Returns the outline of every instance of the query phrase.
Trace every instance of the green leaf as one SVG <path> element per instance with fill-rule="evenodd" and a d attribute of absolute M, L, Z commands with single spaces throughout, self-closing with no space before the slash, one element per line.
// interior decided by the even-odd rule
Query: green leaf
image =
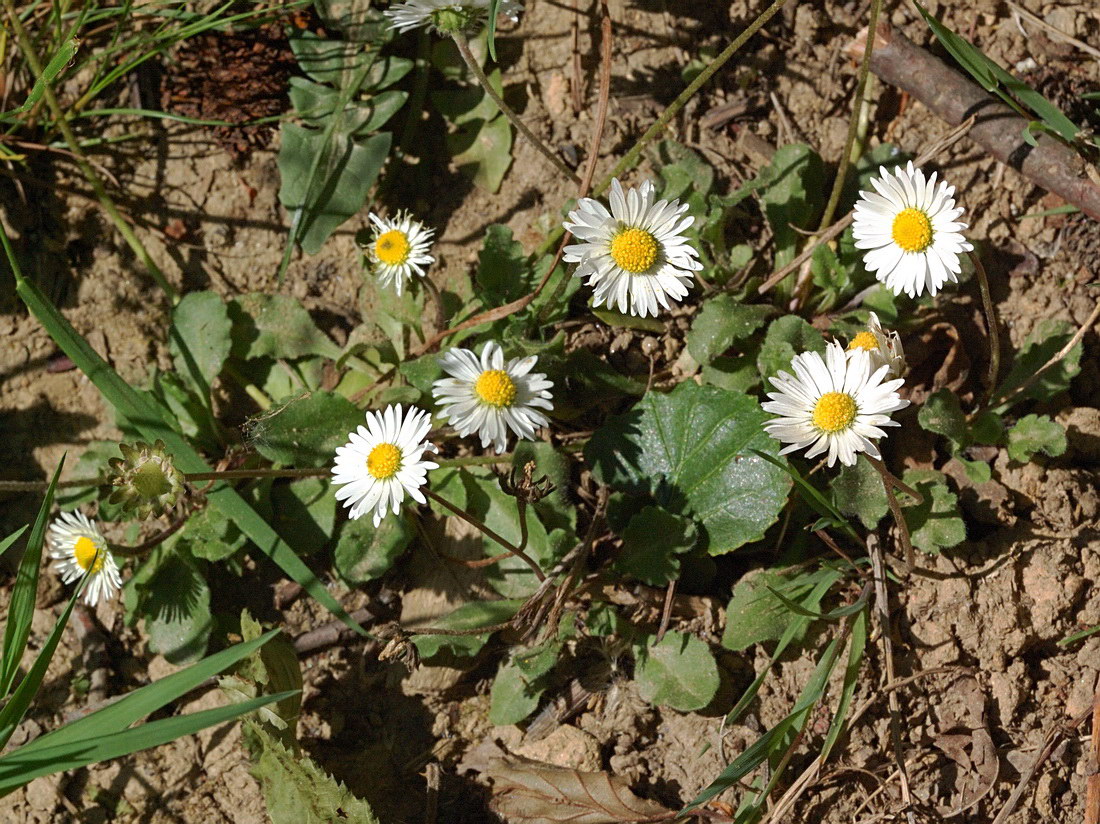
<path fill-rule="evenodd" d="M 632 518 L 623 535 L 623 545 L 621 553 L 614 563 L 616 571 L 654 586 L 664 586 L 678 577 L 680 566 L 678 555 L 692 550 L 699 539 L 695 524 L 689 519 L 674 515 L 658 507 L 647 506 Z"/>
<path fill-rule="evenodd" d="M 348 434 L 365 423 L 364 413 L 344 397 L 330 392 L 317 391 L 288 401 L 251 420 L 248 424 L 247 431 L 252 444 L 261 455 L 274 462 L 301 468 L 325 466 L 333 461 L 336 448 L 347 442 Z"/>
<path fill-rule="evenodd" d="M 774 311 L 773 307 L 765 305 L 743 305 L 730 295 L 721 294 L 704 302 L 701 310 L 694 320 L 686 339 L 687 346 L 693 358 L 701 364 L 707 364 L 727 350 L 734 342 L 746 339 L 761 326 Z"/>
<path fill-rule="evenodd" d="M 191 293 L 183 297 L 173 310 L 168 345 L 178 374 L 189 376 L 193 385 L 197 387 L 201 397 L 208 398 L 211 384 L 220 373 L 223 365 L 230 352 L 232 325 L 226 305 L 218 295 L 209 291 Z"/>
<path fill-rule="evenodd" d="M 341 527 L 334 551 L 334 563 L 337 571 L 345 581 L 351 584 L 359 584 L 379 578 L 388 571 L 396 560 L 405 550 L 415 536 L 415 529 L 402 517 L 386 517 L 377 528 L 373 527 L 371 517 L 362 517 L 356 520 L 349 520 Z"/>
<path fill-rule="evenodd" d="M 497 625 L 509 621 L 523 604 L 522 599 L 470 602 L 459 607 L 443 618 L 433 621 L 432 627 L 453 630 L 469 630 Z M 459 656 L 474 656 L 483 648 L 491 633 L 487 630 L 485 634 L 469 635 L 417 635 L 412 639 L 421 657 L 427 659 L 445 650 Z"/>
<path fill-rule="evenodd" d="M 665 508 L 690 514 L 705 527 L 707 548 L 712 555 L 723 554 L 762 537 L 784 506 L 792 483 L 784 471 L 757 455 L 757 450 L 776 457 L 780 446 L 762 430 L 762 422 L 768 418 L 754 398 L 741 394 L 686 381 L 667 394 L 649 392 L 628 414 L 611 418 L 587 443 L 584 454 L 597 479 L 625 492 L 648 492 Z M 786 461 L 776 458 L 781 467 Z"/>
<path fill-rule="evenodd" d="M 768 223 L 772 230 L 776 251 L 774 267 L 779 269 L 793 258 L 802 236 L 797 230 L 816 228 L 811 225 L 823 204 L 824 182 L 824 168 L 820 157 L 810 147 L 803 144 L 787 144 L 777 150 L 770 164 L 759 175 L 761 200 Z"/>
<path fill-rule="evenodd" d="M 640 696 L 647 702 L 685 712 L 700 710 L 709 704 L 717 692 L 720 681 L 716 663 L 707 645 L 693 635 L 668 631 L 661 642 L 635 646 L 636 661 L 635 676 Z"/>
<path fill-rule="evenodd" d="M 58 76 L 72 61 L 80 45 L 80 40 L 75 37 L 69 37 L 61 43 L 57 51 L 38 76 L 26 100 L 13 114 L 18 114 L 28 111 L 42 99 L 47 88 L 51 86 Z"/>
<path fill-rule="evenodd" d="M 808 351 L 813 351 L 824 355 L 826 346 L 823 336 L 819 331 L 798 316 L 788 315 L 773 321 L 769 326 L 763 342 L 757 362 L 759 373 L 767 378 L 775 376 L 779 371 L 791 372 L 791 362 L 796 355 Z"/>
<path fill-rule="evenodd" d="M 858 517 L 866 529 L 873 530 L 888 512 L 889 508 L 882 478 L 877 470 L 867 460 L 858 460 L 854 466 L 843 466 L 830 484 L 834 504 L 844 515 Z"/>
<path fill-rule="evenodd" d="M 278 164 L 281 181 L 278 199 L 292 216 L 291 241 L 299 242 L 307 254 L 316 254 L 331 234 L 349 218 L 360 212 L 388 155 L 392 139 L 389 133 L 376 134 L 364 139 L 355 134 L 364 123 L 347 117 L 337 102 L 325 130 L 308 129 L 291 123 L 282 123 Z"/>
<path fill-rule="evenodd" d="M 499 116 L 489 121 L 475 121 L 463 126 L 446 137 L 446 145 L 459 172 L 471 178 L 475 184 L 492 193 L 497 192 L 512 161 L 512 128 L 506 117 Z"/>
<path fill-rule="evenodd" d="M 467 498 L 467 510 L 506 540 L 518 546 L 522 535 L 516 499 L 503 491 L 496 476 L 487 470 L 462 470 L 461 475 Z M 527 518 L 528 535 L 525 551 L 543 570 L 547 570 L 572 545 L 573 539 L 563 530 L 548 530 L 532 507 L 528 507 Z M 493 565 L 487 572 L 486 577 L 497 592 L 507 598 L 528 596 L 540 583 L 528 565 L 518 558 L 510 557 Z M 486 558 L 503 552 L 501 546 L 487 536 L 482 539 Z"/>
<path fill-rule="evenodd" d="M 184 553 L 174 552 L 163 557 L 145 586 L 146 596 L 143 600 L 141 610 L 146 618 L 145 628 L 148 636 L 150 651 L 161 654 L 171 663 L 180 664 L 196 660 L 205 653 L 213 625 L 213 620 L 210 608 L 210 589 L 205 579 L 193 561 Z"/>
<path fill-rule="evenodd" d="M 125 730 L 136 722 L 187 693 L 212 676 L 226 669 L 251 654 L 279 634 L 279 630 L 272 630 L 252 641 L 238 644 L 207 657 L 201 661 L 148 685 L 138 688 L 105 707 L 44 734 L 17 750 L 21 756 L 29 757 L 44 749 L 64 746 Z"/>
<path fill-rule="evenodd" d="M 24 525 L 0 541 L 0 556 L 2 556 L 22 535 L 29 527 L 28 525 Z"/>
<path fill-rule="evenodd" d="M 1075 328 L 1066 321 L 1044 318 L 1039 321 L 1023 343 L 1013 362 L 1012 366 L 995 395 L 998 399 L 1004 397 L 1035 375 L 1054 355 L 1067 345 L 1075 332 Z M 1041 374 L 1037 381 L 1019 396 L 1012 400 L 1013 405 L 1026 399 L 1048 400 L 1068 389 L 1073 378 L 1080 373 L 1083 344 L 1078 342 L 1063 359 Z M 994 411 L 1003 413 L 1012 404 L 1003 404 Z"/>
<path fill-rule="evenodd" d="M 576 508 L 568 497 L 568 491 L 572 478 L 572 460 L 554 448 L 552 444 L 541 441 L 530 441 L 522 440 L 517 442 L 513 450 L 512 466 L 518 473 L 522 473 L 527 462 L 535 462 L 533 479 L 537 481 L 545 476 L 555 489 L 549 495 L 536 502 L 534 506 L 541 522 L 550 530 L 561 528 L 572 532 L 576 526 L 577 515 Z"/>
<path fill-rule="evenodd" d="M 254 722 L 248 721 L 246 725 L 246 736 L 253 754 L 254 764 L 252 773 L 260 782 L 268 815 L 273 824 L 378 824 L 369 804 L 353 795 L 343 784 L 335 780 L 310 758 L 288 749 L 279 739 Z"/>
<path fill-rule="evenodd" d="M 0 699 L 7 697 L 10 691 L 26 648 L 32 620 L 41 564 L 42 551 L 57 484 L 65 462 L 63 456 L 52 477 L 40 506 L 23 554 L 12 590 L 7 611 L 4 635 L 2 660 L 0 664 Z M 21 530 L 5 540 L 5 549 L 21 534 Z"/>
<path fill-rule="evenodd" d="M 333 536 L 338 506 L 330 480 L 326 478 L 307 478 L 288 483 L 275 483 L 270 486 L 269 501 L 272 513 L 269 519 L 275 529 L 287 542 L 299 547 L 307 554 L 312 554 L 327 544 Z"/>
<path fill-rule="evenodd" d="M 541 664 L 549 656 L 549 668 L 530 667 L 524 668 L 514 658 L 502 664 L 496 675 L 490 692 L 491 702 L 488 716 L 490 723 L 499 726 L 518 724 L 537 709 L 541 697 L 548 685 L 544 677 L 556 660 L 556 652 L 552 655 L 536 656 L 534 660 Z"/>
<path fill-rule="evenodd" d="M 214 562 L 223 560 L 231 556 L 246 545 L 247 540 L 238 528 L 218 509 L 206 507 L 191 515 L 180 532 L 180 540 L 186 543 L 189 551 L 196 558 Z"/>
<path fill-rule="evenodd" d="M 1064 427 L 1045 415 L 1030 414 L 1021 419 L 1008 430 L 1007 449 L 1010 459 L 1026 464 L 1038 451 L 1052 457 L 1056 457 L 1065 453 L 1067 446 L 1066 433 Z"/>
<path fill-rule="evenodd" d="M 910 506 L 905 512 L 906 522 L 910 530 L 913 545 L 926 552 L 935 553 L 957 545 L 967 538 L 965 524 L 959 514 L 957 496 L 949 490 L 944 474 L 931 470 L 910 469 L 906 471 L 902 480 L 925 496 L 921 506 Z M 907 501 L 909 496 L 903 496 Z"/>
<path fill-rule="evenodd" d="M 360 47 L 377 49 L 393 40 L 396 34 L 392 29 L 389 21 L 380 10 L 361 0 L 314 0 L 313 5 L 326 27 L 340 30 L 347 41 L 358 44 Z"/>
<path fill-rule="evenodd" d="M 273 358 L 294 359 L 315 355 L 336 360 L 340 355 L 340 349 L 315 324 L 309 314 L 297 300 L 287 295 L 251 293 L 236 297 L 229 305 L 229 314 L 233 321 L 233 356 L 246 360 L 267 357 Z"/>
<path fill-rule="evenodd" d="M 149 722 L 134 728 L 107 735 L 91 737 L 63 744 L 28 751 L 28 747 L 23 747 L 0 757 L 0 795 L 6 794 L 40 776 L 70 770 L 119 757 L 138 751 L 155 747 L 206 728 L 219 725 L 253 711 L 264 705 L 288 698 L 287 693 L 261 697 L 243 703 Z"/>
<path fill-rule="evenodd" d="M 661 191 L 661 198 L 668 200 L 683 198 L 689 194 L 706 195 L 712 190 L 714 181 L 714 168 L 695 151 L 675 141 L 670 140 L 659 143 L 658 150 L 664 164 L 659 173 L 664 185 Z"/>
<path fill-rule="evenodd" d="M 84 574 L 71 596 L 66 607 L 60 616 L 25 676 L 15 688 L 7 702 L 0 711 L 0 751 L 6 745 L 17 727 L 25 715 L 31 703 L 41 686 L 71 613 L 87 582 L 87 574 Z"/>
<path fill-rule="evenodd" d="M 918 413 L 918 421 L 925 430 L 947 437 L 957 449 L 968 447 L 971 442 L 970 430 L 956 394 L 946 389 L 941 389 L 929 397 Z"/>
<path fill-rule="evenodd" d="M 918 9 L 937 38 L 961 66 L 988 91 L 993 91 L 1005 101 L 1011 104 L 1018 100 L 1042 118 L 1045 125 L 1069 143 L 1073 143 L 1080 129 L 1053 104 L 1027 84 L 1019 80 L 925 10 L 918 2 Z"/>
<path fill-rule="evenodd" d="M 509 227 L 494 223 L 487 228 L 483 245 L 478 258 L 479 262 L 475 283 L 482 302 L 489 307 L 500 306 L 518 299 L 533 291 L 532 270 L 520 244 L 514 240 L 512 231 Z"/>
<path fill-rule="evenodd" d="M 970 424 L 970 432 L 974 441 L 980 444 L 995 445 L 1000 443 L 1004 432 L 1004 424 L 1001 416 L 990 410 L 982 410 Z"/>
<path fill-rule="evenodd" d="M 780 641 L 781 647 L 793 640 L 801 638 L 809 624 L 809 619 L 821 617 L 818 611 L 822 599 L 828 590 L 840 577 L 840 573 L 830 567 L 817 571 L 791 574 L 765 569 L 746 574 L 735 584 L 726 613 L 726 625 L 721 642 L 724 647 L 740 652 L 757 643 L 773 640 Z M 781 648 L 774 653 L 779 655 Z"/>

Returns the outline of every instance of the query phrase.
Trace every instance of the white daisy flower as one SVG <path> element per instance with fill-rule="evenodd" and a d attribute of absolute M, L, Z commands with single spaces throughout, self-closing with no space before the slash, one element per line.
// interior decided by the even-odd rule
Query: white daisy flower
<path fill-rule="evenodd" d="M 796 377 L 782 371 L 770 381 L 777 391 L 768 393 L 770 400 L 762 405 L 764 410 L 782 416 L 764 423 L 765 430 L 779 441 L 789 444 L 780 451 L 780 455 L 808 447 L 807 459 L 828 452 L 827 463 L 831 468 L 839 457 L 843 465 L 854 465 L 858 452 L 865 452 L 873 458 L 879 458 L 880 454 L 874 441 L 886 435 L 881 427 L 900 425 L 890 420 L 889 414 L 909 405 L 909 401 L 901 399 L 896 391 L 904 382 L 900 379 L 884 381 L 889 367 L 884 364 L 872 372 L 870 354 L 860 347 L 847 353 L 839 343 L 833 342 L 827 348 L 825 358 L 816 352 L 807 352 L 796 356 L 791 363 Z"/>
<path fill-rule="evenodd" d="M 421 277 L 425 275 L 424 267 L 434 263 L 435 258 L 427 253 L 434 230 L 413 219 L 407 212 L 400 212 L 394 218 L 384 219 L 373 213 L 368 214 L 374 226 L 372 237 L 366 251 L 372 269 L 378 277 L 381 287 L 388 287 L 392 282 L 398 295 L 402 295 L 404 284 L 415 274 Z"/>
<path fill-rule="evenodd" d="M 402 33 L 417 28 L 430 26 L 442 34 L 448 35 L 458 31 L 465 31 L 482 24 L 488 16 L 491 0 L 408 0 L 392 5 L 382 13 L 390 20 L 390 27 Z M 519 0 L 501 0 L 498 12 L 514 21 L 518 20 L 518 16 L 523 7 Z"/>
<path fill-rule="evenodd" d="M 411 407 L 406 417 L 400 404 L 388 406 L 383 412 L 366 412 L 366 426 L 361 425 L 349 435 L 349 443 L 337 449 L 332 482 L 343 485 L 334 495 L 350 509 L 350 518 L 357 519 L 367 512 L 373 510 L 374 527 L 378 526 L 388 509 L 397 514 L 406 494 L 421 504 L 426 500 L 420 489 L 426 482 L 426 471 L 439 467 L 435 462 L 423 460 L 424 452 L 436 452 L 436 446 L 424 439 L 431 427 L 431 417 L 428 412 Z"/>
<path fill-rule="evenodd" d="M 47 544 L 50 557 L 58 562 L 53 568 L 61 575 L 63 583 L 69 584 L 79 580 L 86 573 L 90 573 L 85 592 L 85 602 L 93 608 L 101 598 L 110 598 L 121 588 L 121 579 L 117 564 L 109 550 L 106 540 L 93 521 L 79 511 L 61 513 L 50 526 L 47 533 Z"/>
<path fill-rule="evenodd" d="M 535 407 L 552 410 L 552 394 L 548 391 L 554 384 L 542 373 L 531 373 L 538 357 L 514 358 L 505 363 L 502 348 L 492 340 L 483 347 L 480 358 L 471 350 L 456 348 L 449 350 L 439 358 L 439 362 L 449 377 L 434 382 L 433 395 L 442 408 L 441 415 L 452 424 L 462 438 L 477 431 L 483 448 L 492 444 L 498 454 L 505 450 L 509 429 L 522 439 L 533 440 L 539 427 L 548 426 L 548 418 Z"/>
<path fill-rule="evenodd" d="M 593 198 L 582 198 L 563 224 L 581 243 L 565 246 L 564 261 L 579 263 L 574 276 L 588 278 L 588 284 L 594 287 L 593 305 L 606 306 L 643 317 L 657 315 L 658 307 L 667 308 L 687 295 L 695 271 L 702 269 L 697 252 L 682 233 L 694 223 L 694 216 L 683 216 L 689 206 L 678 201 L 655 200 L 655 189 L 650 180 L 626 193 L 615 178 L 611 184 L 610 211 Z"/>
<path fill-rule="evenodd" d="M 938 186 L 935 172 L 928 178 L 910 162 L 905 168 L 897 167 L 892 174 L 880 166 L 880 177 L 870 179 L 876 193 L 862 191 L 855 206 L 853 232 L 857 248 L 865 250 L 864 263 L 896 296 L 904 292 L 910 297 L 920 296 L 926 288 L 933 297 L 945 283 L 958 281 L 960 254 L 973 248 L 960 232 L 968 226 L 956 220 L 965 210 L 955 207 L 954 188 L 941 180 Z"/>
<path fill-rule="evenodd" d="M 858 333 L 849 343 L 848 350 L 863 349 L 869 353 L 872 372 L 884 364 L 888 366 L 888 378 L 902 378 L 907 369 L 907 365 L 900 337 L 896 331 L 887 330 L 882 327 L 876 313 L 870 311 L 867 329 Z"/>

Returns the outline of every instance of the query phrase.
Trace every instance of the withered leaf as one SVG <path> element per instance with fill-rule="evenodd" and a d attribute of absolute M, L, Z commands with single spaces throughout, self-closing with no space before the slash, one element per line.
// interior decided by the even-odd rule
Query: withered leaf
<path fill-rule="evenodd" d="M 629 788 L 626 781 L 603 772 L 583 772 L 512 756 L 491 759 L 486 774 L 494 782 L 493 810 L 511 824 L 639 824 L 672 820 L 675 814 L 661 805 L 638 797 Z"/>

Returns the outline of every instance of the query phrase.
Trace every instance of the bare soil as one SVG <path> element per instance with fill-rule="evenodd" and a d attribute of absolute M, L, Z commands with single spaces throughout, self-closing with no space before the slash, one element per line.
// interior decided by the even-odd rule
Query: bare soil
<path fill-rule="evenodd" d="M 891 607 L 899 677 L 914 679 L 897 688 L 913 796 L 930 821 L 990 822 L 1036 757 L 1048 733 L 1091 707 L 1100 674 L 1100 636 L 1063 648 L 1057 641 L 1100 620 L 1100 492 L 1100 381 L 1095 334 L 1089 334 L 1082 373 L 1067 400 L 1046 410 L 1067 425 L 1071 448 L 1060 458 L 1019 466 L 1000 453 L 992 482 L 961 490 L 972 538 L 954 550 L 922 559 L 923 572 L 896 587 Z M 711 708 L 691 715 L 646 706 L 609 653 L 605 687 L 591 706 L 541 740 L 488 723 L 488 687 L 502 648 L 494 647 L 474 672 L 432 666 L 410 674 L 399 664 L 378 662 L 377 648 L 353 641 L 303 658 L 306 688 L 299 734 L 306 751 L 375 807 L 386 822 L 424 821 L 424 767 L 433 760 L 443 768 L 438 820 L 456 824 L 491 821 L 485 788 L 466 764 L 486 741 L 541 761 L 624 776 L 638 794 L 677 808 L 713 779 L 729 759 L 789 711 L 811 672 L 817 647 L 810 639 L 807 651 L 782 660 L 741 725 L 723 726 L 723 716 L 767 656 L 718 655 L 726 683 Z M 367 224 L 365 212 L 341 228 L 317 257 L 296 256 L 282 285 L 274 280 L 286 235 L 273 147 L 260 138 L 227 145 L 227 134 L 178 125 L 148 125 L 146 137 L 96 159 L 113 174 L 118 200 L 172 281 L 185 290 L 211 288 L 224 295 L 283 290 L 346 330 L 368 312 L 353 234 Z M 789 5 L 673 123 L 669 135 L 702 152 L 731 186 L 752 175 L 763 160 L 749 148 L 805 140 L 832 163 L 842 150 L 856 80 L 842 49 L 864 23 L 867 3 L 826 1 Z M 151 360 L 168 366 L 164 337 L 167 305 L 63 161 L 42 164 L 44 188 L 0 178 L 4 217 L 37 277 L 76 327 L 128 380 L 140 383 Z M 1096 225 L 1079 216 L 1020 217 L 1058 204 L 965 139 L 934 163 L 957 187 L 989 265 L 1007 349 L 1017 347 L 1040 318 L 1084 322 L 1095 304 Z M 262 798 L 231 725 L 153 751 L 36 782 L 0 800 L 0 820 L 32 823 L 252 824 L 267 821 Z M 110 412 L 86 377 L 65 368 L 50 338 L 7 294 L 0 303 L 0 402 L 6 426 L 0 452 L 6 478 L 41 479 L 65 452 L 73 459 L 91 441 L 117 437 Z M 682 87 L 679 69 L 703 47 L 718 49 L 760 9 L 761 3 L 610 1 L 615 33 L 611 114 L 601 151 L 600 170 L 608 169 Z M 591 5 L 529 0 L 521 24 L 501 36 L 507 93 L 548 143 L 584 150 L 593 127 L 598 23 Z M 521 141 L 499 194 L 473 188 L 447 167 L 432 168 L 432 192 L 393 191 L 396 206 L 410 206 L 439 230 L 436 272 L 449 289 L 463 289 L 487 224 L 505 222 L 528 251 L 537 245 L 572 191 Z M 901 793 L 891 752 L 883 660 L 875 643 L 854 703 L 869 706 L 791 820 L 832 824 L 893 819 Z M 999 0 L 966 0 L 932 9 L 1004 65 L 1039 74 L 1051 96 L 1100 89 L 1100 64 L 1061 41 L 1023 31 Z M 1010 824 L 1080 821 L 1083 813 L 1087 738 L 1071 733 L 1042 767 Z M 430 619 L 466 599 L 476 579 L 442 581 L 416 553 L 401 563 L 385 593 L 332 590 L 355 607 L 386 596 L 405 620 Z M 112 695 L 167 673 L 172 666 L 145 651 L 141 632 L 124 627 L 118 602 L 95 611 L 108 640 Z M 39 708 L 20 736 L 28 739 L 85 703 L 74 684 L 87 673 L 83 641 L 69 630 L 51 669 Z M 946 131 L 945 125 L 895 89 L 881 88 L 871 136 L 916 152 Z M 1021 5 L 1082 42 L 1100 42 L 1100 11 L 1093 3 L 1022 0 Z M 48 632 L 64 593 L 47 575 L 33 626 L 31 653 Z M 330 620 L 300 597 L 281 609 L 286 631 L 297 636 Z M 921 44 L 931 39 L 908 5 L 888 4 L 890 22 Z M 714 602 L 690 627 L 719 648 L 724 606 Z M 828 718 L 813 725 L 791 763 L 796 775 L 820 748 Z M 0 527 L 24 523 L 35 501 L 13 496 L 0 505 Z M 972 322 L 980 305 L 972 282 L 947 299 Z M 573 26 L 578 28 L 582 106 L 574 109 Z M 706 115 L 734 103 L 742 113 L 716 130 Z M 222 699 L 208 691 L 179 709 L 207 708 Z M 941 466 L 942 458 L 914 449 L 913 466 Z M 446 546 L 462 552 L 462 535 L 449 523 Z M 275 604 L 264 576 L 255 599 Z M 619 348 L 640 348 L 643 336 L 628 334 Z"/>

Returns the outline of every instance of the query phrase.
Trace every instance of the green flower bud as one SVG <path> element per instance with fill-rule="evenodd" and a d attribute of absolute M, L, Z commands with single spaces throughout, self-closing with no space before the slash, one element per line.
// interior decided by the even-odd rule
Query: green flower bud
<path fill-rule="evenodd" d="M 171 456 L 166 453 L 164 443 L 158 439 L 152 446 L 143 442 L 138 442 L 133 445 L 119 444 L 123 458 L 111 458 L 108 463 L 115 474 L 111 480 L 115 488 L 108 500 L 113 504 L 121 504 L 124 510 L 142 519 L 157 515 L 175 506 L 184 490 L 184 477 L 174 466 Z"/>
<path fill-rule="evenodd" d="M 436 10 L 431 15 L 432 26 L 441 34 L 449 36 L 457 32 L 465 32 L 478 26 L 480 22 L 480 13 L 476 10 L 463 7 L 449 7 Z"/>

